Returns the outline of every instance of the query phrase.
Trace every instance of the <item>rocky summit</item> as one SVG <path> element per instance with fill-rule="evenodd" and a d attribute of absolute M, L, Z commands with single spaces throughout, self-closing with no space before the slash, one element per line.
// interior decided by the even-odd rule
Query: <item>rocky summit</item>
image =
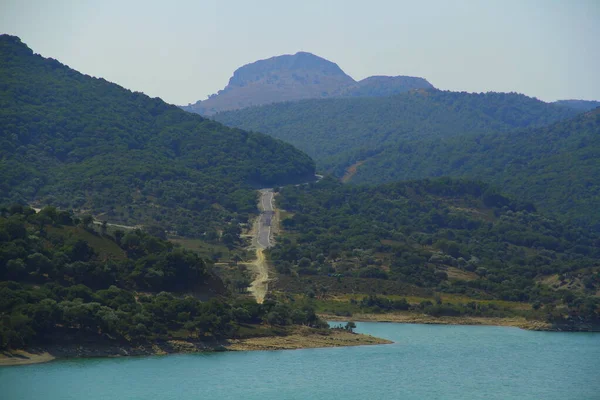
<path fill-rule="evenodd" d="M 370 77 L 358 82 L 344 72 L 337 64 L 307 52 L 299 52 L 293 55 L 282 55 L 248 64 L 236 70 L 225 88 L 207 99 L 182 107 L 184 110 L 205 115 L 211 115 L 221 111 L 232 110 L 273 103 L 306 99 L 336 97 L 364 97 L 393 95 L 413 89 L 432 88 L 433 86 L 423 78 L 378 76 Z"/>

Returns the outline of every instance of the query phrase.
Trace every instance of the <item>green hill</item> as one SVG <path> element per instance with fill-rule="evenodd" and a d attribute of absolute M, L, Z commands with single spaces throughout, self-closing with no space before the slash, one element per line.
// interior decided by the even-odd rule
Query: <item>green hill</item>
<path fill-rule="evenodd" d="M 361 183 L 380 182 L 439 176 L 469 177 L 483 180 L 520 199 L 535 203 L 544 212 L 600 230 L 600 180 L 600 108 L 572 119 L 541 128 L 522 130 L 506 133 L 494 133 L 482 135 L 467 135 L 449 138 L 407 141 L 387 149 L 375 157 L 367 160 L 358 169 L 351 182 Z"/>
<path fill-rule="evenodd" d="M 596 178 L 600 173 L 599 121 L 594 111 L 579 116 L 577 110 L 563 105 L 549 104 L 522 95 L 497 93 L 473 94 L 432 91 L 421 91 L 387 98 L 326 100 L 280 104 L 218 114 L 216 118 L 225 123 L 267 133 L 290 142 L 314 157 L 319 167 L 351 183 L 377 183 L 445 176 L 479 179 L 492 184 L 509 194 L 534 203 L 547 213 L 600 229 L 600 184 Z"/>
<path fill-rule="evenodd" d="M 111 221 L 129 224 L 157 224 L 183 235 L 199 236 L 206 233 L 212 236 L 229 220 L 243 222 L 256 208 L 256 198 L 252 188 L 280 183 L 303 181 L 314 174 L 314 163 L 309 157 L 289 145 L 265 135 L 228 128 L 218 123 L 183 111 L 158 99 L 127 90 L 104 80 L 81 74 L 52 59 L 46 59 L 34 53 L 15 36 L 1 35 L 0 43 L 0 202 L 16 201 L 55 205 L 61 208 L 91 212 Z"/>
<path fill-rule="evenodd" d="M 373 186 L 344 185 L 328 177 L 316 184 L 281 188 L 276 203 L 281 207 L 283 232 L 269 251 L 269 257 L 282 277 L 279 282 L 300 281 L 295 287 L 301 291 L 311 287 L 310 282 L 319 282 L 333 294 L 399 294 L 416 293 L 406 285 L 442 293 L 467 296 L 473 299 L 493 299 L 567 306 L 585 313 L 583 304 L 590 304 L 589 315 L 595 315 L 600 291 L 600 235 L 563 223 L 538 213 L 531 203 L 520 203 L 504 196 L 485 184 L 466 180 L 440 179 L 415 181 Z"/>
<path fill-rule="evenodd" d="M 372 76 L 357 82 L 345 73 L 337 64 L 307 52 L 299 52 L 292 55 L 282 55 L 244 65 L 236 70 L 225 88 L 203 100 L 180 108 L 187 111 L 207 116 L 223 111 L 241 109 L 247 107 L 295 100 L 343 97 L 386 96 L 415 89 L 432 88 L 431 84 L 422 78 L 403 76 Z"/>
<path fill-rule="evenodd" d="M 389 97 L 306 100 L 297 102 L 275 104 L 215 114 L 214 118 L 225 124 L 268 134 L 294 145 L 314 158 L 319 168 L 332 172 L 341 177 L 347 168 L 357 162 L 376 155 L 392 146 L 416 139 L 434 139 L 465 135 L 471 133 L 506 132 L 516 128 L 538 127 L 569 118 L 577 114 L 576 110 L 547 103 L 515 93 L 497 93 L 475 94 L 441 91 L 430 89 L 413 91 Z"/>

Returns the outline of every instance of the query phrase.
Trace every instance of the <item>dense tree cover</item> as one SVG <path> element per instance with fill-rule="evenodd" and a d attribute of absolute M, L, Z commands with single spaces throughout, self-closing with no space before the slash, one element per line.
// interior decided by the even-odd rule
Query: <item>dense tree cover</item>
<path fill-rule="evenodd" d="M 407 141 L 390 148 L 360 166 L 352 181 L 358 183 L 380 182 L 440 176 L 454 176 L 480 179 L 493 184 L 505 192 L 536 204 L 546 214 L 553 214 L 566 220 L 590 226 L 600 232 L 600 179 L 600 108 L 580 115 L 571 120 L 560 122 L 547 127 L 510 132 L 479 135 L 465 135 L 458 137 L 429 140 Z"/>
<path fill-rule="evenodd" d="M 553 102 L 555 104 L 575 109 L 581 112 L 590 111 L 596 108 L 600 107 L 600 101 L 596 101 L 580 100 L 572 99 L 574 100 L 560 100 Z"/>
<path fill-rule="evenodd" d="M 36 214 L 32 209 L 17 205 L 0 211 L 0 349 L 8 347 L 19 348 L 35 343 L 39 344 L 62 332 L 73 331 L 93 337 L 108 336 L 135 343 L 165 339 L 174 332 L 184 330 L 199 340 L 234 337 L 238 334 L 241 324 L 266 323 L 273 325 L 305 324 L 312 326 L 323 326 L 308 303 L 292 304 L 271 299 L 260 305 L 248 299 L 227 297 L 221 281 L 211 272 L 210 267 L 194 253 L 177 247 L 171 243 L 139 231 L 116 234 L 112 237 L 95 233 L 86 226 L 86 221 L 77 219 L 67 212 L 47 207 Z M 200 301 L 197 297 L 213 297 L 206 301 Z"/>
<path fill-rule="evenodd" d="M 390 96 L 401 93 L 408 92 L 415 89 L 429 89 L 434 88 L 426 79 L 418 77 L 400 76 L 372 76 L 362 80 L 351 86 L 344 88 L 337 93 L 336 92 L 334 97 L 381 97 Z"/>
<path fill-rule="evenodd" d="M 36 55 L 15 36 L 1 35 L 0 43 L 0 202 L 16 201 L 24 203 L 33 201 L 66 209 L 80 209 L 103 214 L 109 221 L 130 224 L 160 224 L 167 230 L 190 236 L 210 235 L 226 221 L 233 219 L 244 220 L 248 214 L 256 211 L 256 196 L 253 187 L 303 180 L 314 173 L 314 163 L 309 157 L 289 145 L 264 135 L 226 128 L 220 124 L 183 111 L 160 100 L 127 90 L 106 81 L 81 74 L 56 61 Z"/>
<path fill-rule="evenodd" d="M 597 112 L 574 116 L 588 109 L 593 102 L 566 101 L 549 104 L 522 95 L 501 93 L 471 94 L 427 90 L 387 98 L 318 100 L 273 105 L 217 114 L 216 119 L 230 125 L 261 131 L 290 142 L 314 157 L 319 167 L 353 183 L 378 183 L 444 176 L 478 179 L 495 185 L 505 192 L 535 203 L 545 213 L 600 229 L 600 215 L 596 211 L 600 206 L 600 184 L 595 177 L 600 175 L 600 121 Z M 346 173 L 353 164 L 352 173 Z"/>
<path fill-rule="evenodd" d="M 458 136 L 469 133 L 504 132 L 517 128 L 542 126 L 574 116 L 578 112 L 569 108 L 547 103 L 515 93 L 488 93 L 474 94 L 442 91 L 431 89 L 414 91 L 389 97 L 307 100 L 290 103 L 281 103 L 215 114 L 215 119 L 228 125 L 265 133 L 295 145 L 315 159 L 319 167 L 340 176 L 344 174 L 345 169 L 354 163 L 377 154 L 388 148 L 413 140 L 426 138 L 435 139 Z"/>
<path fill-rule="evenodd" d="M 376 187 L 343 185 L 328 177 L 319 183 L 281 189 L 277 198 L 278 204 L 285 212 L 282 224 L 285 232 L 268 254 L 279 274 L 322 275 L 394 280 L 444 292 L 515 301 L 537 301 L 547 304 L 572 305 L 577 312 L 589 312 L 589 304 L 598 304 L 594 297 L 600 287 L 600 237 L 594 233 L 558 222 L 537 213 L 533 204 L 515 202 L 482 183 L 447 178 L 381 185 Z M 574 276 L 581 282 L 581 290 L 566 290 L 565 281 Z M 554 288 L 544 284 L 544 279 L 555 275 L 557 282 Z"/>
<path fill-rule="evenodd" d="M 426 300 L 415 303 L 409 303 L 405 297 L 395 300 L 375 295 L 364 296 L 360 301 L 351 298 L 350 303 L 359 307 L 362 312 L 376 313 L 394 311 L 416 311 L 437 317 L 442 316 L 465 316 L 488 317 L 503 317 L 512 315 L 512 310 L 505 309 L 492 302 L 486 304 L 474 301 L 456 304 L 448 302 L 444 302 L 442 297 L 438 295 L 435 301 Z"/>

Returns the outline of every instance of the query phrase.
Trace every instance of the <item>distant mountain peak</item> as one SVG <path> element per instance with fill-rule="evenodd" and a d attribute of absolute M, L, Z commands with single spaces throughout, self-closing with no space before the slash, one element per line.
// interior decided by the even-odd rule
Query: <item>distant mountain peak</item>
<path fill-rule="evenodd" d="M 249 63 L 235 70 L 226 87 L 207 99 L 182 108 L 188 111 L 206 115 L 211 115 L 221 111 L 232 110 L 273 103 L 315 98 L 342 97 L 374 97 L 387 96 L 412 90 L 434 88 L 426 79 L 403 76 L 388 77 L 380 76 L 370 77 L 358 82 L 348 75 L 335 63 L 309 52 L 301 51 L 294 54 L 285 54 Z"/>
<path fill-rule="evenodd" d="M 267 84 L 273 84 L 281 78 L 278 74 L 292 73 L 301 71 L 305 74 L 317 75 L 322 74 L 328 76 L 338 76 L 344 81 L 355 82 L 352 78 L 345 74 L 338 65 L 323 58 L 307 52 L 298 52 L 292 55 L 289 54 L 277 56 L 247 64 L 237 69 L 230 79 L 228 86 L 244 86 L 261 80 L 267 77 Z M 229 88 L 225 87 L 225 91 Z"/>

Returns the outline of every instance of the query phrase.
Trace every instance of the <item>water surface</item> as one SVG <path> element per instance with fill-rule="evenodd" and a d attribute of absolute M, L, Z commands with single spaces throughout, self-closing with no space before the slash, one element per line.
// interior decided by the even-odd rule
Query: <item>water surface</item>
<path fill-rule="evenodd" d="M 0 368 L 0 400 L 43 399 L 49 400 L 150 399 L 186 400 L 191 399 L 325 399 L 329 400 L 406 399 L 600 399 L 600 333 L 554 333 L 526 331 L 514 328 L 477 326 L 448 326 L 376 323 L 357 323 L 359 331 L 396 341 L 391 345 L 283 351 L 263 351 L 103 359 L 83 359 L 61 360 L 45 364 Z"/>

